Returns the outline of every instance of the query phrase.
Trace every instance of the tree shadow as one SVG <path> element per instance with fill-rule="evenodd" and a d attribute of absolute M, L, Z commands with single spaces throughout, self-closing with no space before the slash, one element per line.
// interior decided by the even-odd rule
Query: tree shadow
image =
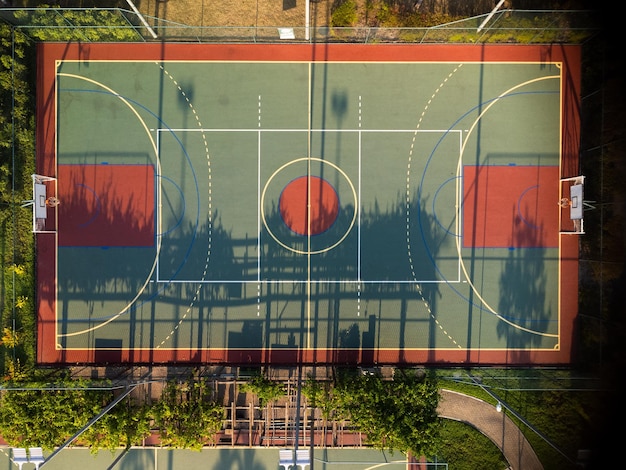
<path fill-rule="evenodd" d="M 110 349 L 133 348 L 176 348 L 189 351 L 188 361 L 199 361 L 199 351 L 213 348 L 227 350 L 218 357 L 233 363 L 260 363 L 265 360 L 300 361 L 302 348 L 333 349 L 332 356 L 318 356 L 321 361 L 346 364 L 375 363 L 380 342 L 396 345 L 398 363 L 407 360 L 404 350 L 425 346 L 416 342 L 409 324 L 423 323 L 428 332 L 428 347 L 436 348 L 437 301 L 440 295 L 437 282 L 420 282 L 440 279 L 436 269 L 439 250 L 450 244 L 450 234 L 441 228 L 428 209 L 428 200 L 412 197 L 409 207 L 399 194 L 397 200 L 384 211 L 376 203 L 371 210 L 362 210 L 360 228 L 351 225 L 355 207 L 342 207 L 332 228 L 348 229 L 342 241 L 331 248 L 307 255 L 311 245 L 319 248 L 334 241 L 330 233 L 307 237 L 296 234 L 286 225 L 277 206 L 268 211 L 266 221 L 273 231 L 271 236 L 264 226 L 259 235 L 236 238 L 223 226 L 219 212 L 214 212 L 201 226 L 187 221 L 161 236 L 158 271 L 152 269 L 156 254 L 154 247 L 75 247 L 65 253 L 59 267 L 59 290 L 60 334 L 72 333 L 79 323 L 89 329 L 114 317 L 114 322 L 93 335 L 93 341 Z M 359 311 L 358 302 L 379 307 Z M 359 271 L 359 248 L 365 254 Z M 411 268 L 407 250 L 417 262 Z M 65 348 L 70 341 L 63 336 L 59 341 Z M 263 354 L 270 347 L 278 356 Z M 407 209 L 411 214 L 411 225 L 407 226 Z M 429 306 L 427 314 L 420 306 L 425 303 Z M 113 353 L 106 358 L 120 358 Z"/>
<path fill-rule="evenodd" d="M 552 315 L 552 306 L 546 304 L 548 278 L 545 266 L 546 249 L 541 246 L 540 240 L 545 239 L 545 228 L 541 226 L 531 226 L 520 221 L 513 210 L 514 220 L 510 246 L 537 246 L 537 248 L 510 249 L 507 258 L 502 261 L 502 270 L 499 281 L 499 296 L 498 311 L 505 321 L 499 322 L 497 328 L 498 337 L 507 339 L 507 347 L 513 349 L 523 349 L 529 346 L 538 346 L 542 344 L 542 333 L 548 332 Z M 527 353 L 514 353 L 527 356 Z M 523 356 L 517 359 L 523 360 Z"/>

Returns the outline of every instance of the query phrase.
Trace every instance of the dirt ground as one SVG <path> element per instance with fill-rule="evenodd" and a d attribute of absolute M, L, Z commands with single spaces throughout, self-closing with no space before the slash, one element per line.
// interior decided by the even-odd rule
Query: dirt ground
<path fill-rule="evenodd" d="M 135 4 L 141 13 L 149 17 L 161 18 L 171 22 L 194 26 L 265 26 L 270 27 L 306 25 L 306 3 L 310 4 L 310 25 L 324 26 L 329 23 L 331 0 L 315 0 L 307 2 L 303 0 L 264 1 L 256 0 L 195 0 L 190 2 L 174 0 L 136 0 Z"/>

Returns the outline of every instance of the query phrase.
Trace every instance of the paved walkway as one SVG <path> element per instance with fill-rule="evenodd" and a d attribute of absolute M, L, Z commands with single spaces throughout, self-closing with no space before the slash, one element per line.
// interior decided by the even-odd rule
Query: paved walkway
<path fill-rule="evenodd" d="M 488 437 L 499 447 L 510 466 L 510 470 L 543 470 L 543 466 L 529 443 L 515 423 L 503 412 L 498 412 L 494 406 L 481 400 L 460 393 L 447 390 L 441 390 L 441 397 L 438 409 L 439 416 L 467 423 L 474 427 Z"/>

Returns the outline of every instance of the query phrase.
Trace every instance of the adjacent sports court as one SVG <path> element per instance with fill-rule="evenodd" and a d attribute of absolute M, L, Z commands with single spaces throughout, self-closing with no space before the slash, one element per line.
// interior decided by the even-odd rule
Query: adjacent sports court
<path fill-rule="evenodd" d="M 37 233 L 39 337 L 38 360 L 42 363 L 99 363 L 360 364 L 556 364 L 569 362 L 578 300 L 578 236 L 582 229 L 582 187 L 578 165 L 580 51 L 576 46 L 318 45 L 58 44 L 39 44 L 37 187 L 41 197 L 56 196 L 58 205 L 35 204 L 33 227 Z"/>

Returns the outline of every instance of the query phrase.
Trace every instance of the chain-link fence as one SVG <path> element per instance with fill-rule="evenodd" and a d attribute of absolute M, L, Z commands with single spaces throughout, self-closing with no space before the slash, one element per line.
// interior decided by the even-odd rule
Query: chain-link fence
<path fill-rule="evenodd" d="M 306 42 L 330 43 L 335 42 L 358 43 L 494 43 L 539 44 L 557 43 L 580 44 L 598 31 L 590 12 L 579 10 L 502 10 L 490 17 L 482 15 L 436 26 L 419 28 L 299 26 L 285 25 L 281 27 L 250 26 L 242 27 L 191 26 L 148 16 L 143 17 L 133 11 L 121 9 L 29 8 L 14 9 L 7 8 L 0 10 L 0 19 L 17 28 L 32 39 L 39 41 L 79 41 L 83 42 L 154 41 L 207 43 L 245 43 Z"/>

